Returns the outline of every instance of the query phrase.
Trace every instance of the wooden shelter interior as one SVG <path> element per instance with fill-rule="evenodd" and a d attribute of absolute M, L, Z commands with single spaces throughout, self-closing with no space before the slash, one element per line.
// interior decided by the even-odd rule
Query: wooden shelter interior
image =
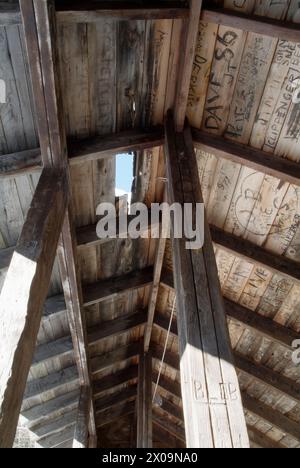
<path fill-rule="evenodd" d="M 177 316 L 181 313 L 173 284 L 182 280 L 183 272 L 173 267 L 174 251 L 171 240 L 118 238 L 104 241 L 96 237 L 97 206 L 104 201 L 120 206 L 125 199 L 116 195 L 117 155 L 133 155 L 131 202 L 163 203 L 170 183 L 166 169 L 167 134 L 164 126 L 168 110 L 172 108 L 177 134 L 190 125 L 196 154 L 198 172 L 220 280 L 232 350 L 251 448 L 300 448 L 300 374 L 298 346 L 300 337 L 300 97 L 300 6 L 298 0 L 151 1 L 64 1 L 40 0 L 0 1 L 0 214 L 0 338 L 3 344 L 8 310 L 6 280 L 16 274 L 10 300 L 16 304 L 27 280 L 27 271 L 18 268 L 18 252 L 22 252 L 25 228 L 39 208 L 45 218 L 57 203 L 51 218 L 57 229 L 58 254 L 53 265 L 50 287 L 35 277 L 23 307 L 25 321 L 16 324 L 18 338 L 7 388 L 0 368 L 0 446 L 12 445 L 16 432 L 25 429 L 38 448 L 73 448 L 76 433 L 79 445 L 92 448 L 181 448 L 197 446 L 187 440 L 190 430 L 189 409 L 200 402 L 182 394 L 183 367 L 177 329 Z M 56 163 L 70 174 L 69 201 L 54 198 L 64 182 L 58 173 L 49 175 L 47 200 L 37 196 L 41 173 L 46 166 L 44 122 L 48 125 L 53 154 L 56 140 L 63 155 L 64 132 L 67 140 L 66 163 Z M 51 255 L 49 245 L 40 259 L 42 274 Z M 26 380 L 14 370 L 22 359 Z M 214 416 L 222 426 L 220 404 Z M 214 447 L 227 446 L 215 438 Z M 51 229 L 43 226 L 45 239 Z M 196 358 L 191 367 L 203 365 Z M 148 338 L 147 355 L 142 351 Z"/>

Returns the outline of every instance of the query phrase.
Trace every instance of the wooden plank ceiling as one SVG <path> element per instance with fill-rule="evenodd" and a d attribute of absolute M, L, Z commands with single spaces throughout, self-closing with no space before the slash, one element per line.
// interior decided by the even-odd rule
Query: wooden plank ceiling
<path fill-rule="evenodd" d="M 242 7 L 235 7 L 236 1 L 217 1 L 219 7 L 258 16 L 265 25 L 273 24 L 263 18 L 272 18 L 280 29 L 279 33 L 262 35 L 256 21 L 231 20 L 229 15 L 202 11 L 190 88 L 187 112 L 191 125 L 200 132 L 195 133 L 199 173 L 212 232 L 232 344 L 237 365 L 248 427 L 253 446 L 288 448 L 300 447 L 300 369 L 292 361 L 292 342 L 300 336 L 300 286 L 299 282 L 300 234 L 299 152 L 300 122 L 299 104 L 292 101 L 300 79 L 300 30 L 291 27 L 290 22 L 300 22 L 299 2 L 287 0 L 280 2 L 245 0 Z M 147 318 L 157 243 L 153 240 L 118 240 L 102 243 L 95 240 L 96 206 L 101 202 L 115 202 L 116 168 L 115 147 L 105 155 L 92 137 L 160 125 L 174 98 L 181 43 L 181 19 L 123 20 L 98 16 L 97 21 L 59 22 L 58 33 L 59 63 L 69 146 L 83 155 L 70 168 L 80 267 L 100 444 L 109 447 L 128 447 L 133 445 L 138 358 Z M 58 269 L 55 267 L 24 399 L 20 422 L 30 428 L 42 447 L 71 446 L 76 418 L 79 384 Z M 169 337 L 167 333 L 174 302 L 171 246 L 167 243 L 150 345 L 153 358 L 153 388 L 155 392 L 153 423 L 154 446 L 183 447 L 185 442 L 180 385 L 176 312 Z M 34 149 L 34 165 L 38 165 L 39 147 L 36 122 L 22 27 L 18 21 L 5 21 L 0 15 L 0 77 L 7 85 L 7 102 L 0 105 L 0 166 L 8 155 Z M 0 178 L 0 288 L 14 247 L 19 235 L 39 177 L 39 168 L 33 172 L 28 171 Z M 161 134 L 155 136 L 156 147 L 149 142 L 135 154 L 133 200 L 148 203 L 164 200 L 165 172 Z M 250 157 L 242 162 L 243 152 L 236 144 L 245 146 Z M 273 173 L 272 159 L 284 162 Z M 132 141 L 117 145 L 122 149 L 135 147 Z M 11 2 L 1 2 L 1 8 L 11 9 Z M 167 351 L 163 365 L 161 361 L 165 344 Z"/>

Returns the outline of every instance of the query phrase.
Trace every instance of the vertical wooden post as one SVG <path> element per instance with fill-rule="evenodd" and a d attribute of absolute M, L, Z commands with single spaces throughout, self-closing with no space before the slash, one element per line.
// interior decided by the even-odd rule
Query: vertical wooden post
<path fill-rule="evenodd" d="M 140 355 L 139 364 L 138 387 L 137 416 L 137 448 L 152 448 L 152 357 L 151 352 L 145 353 L 142 348 Z"/>
<path fill-rule="evenodd" d="M 248 448 L 249 443 L 238 381 L 232 358 L 230 343 L 214 253 L 208 225 L 205 219 L 204 226 L 204 247 L 188 250 L 186 243 L 189 239 L 186 233 L 179 239 L 174 239 L 174 225 L 172 236 L 174 268 L 174 277 L 177 300 L 178 329 L 181 359 L 181 380 L 187 444 L 188 448 Z M 166 124 L 166 151 L 169 199 L 170 203 L 179 203 L 184 211 L 185 204 L 192 204 L 194 211 L 189 227 L 196 222 L 196 205 L 203 202 L 195 153 L 190 131 L 187 126 L 183 133 L 176 133 L 172 112 L 168 112 Z M 201 223 L 196 229 L 201 229 Z"/>
<path fill-rule="evenodd" d="M 75 430 L 73 442 L 73 448 L 88 448 L 89 442 L 89 434 L 88 429 L 90 408 L 91 402 L 91 390 L 89 387 L 83 386 L 80 392 L 78 409 Z"/>

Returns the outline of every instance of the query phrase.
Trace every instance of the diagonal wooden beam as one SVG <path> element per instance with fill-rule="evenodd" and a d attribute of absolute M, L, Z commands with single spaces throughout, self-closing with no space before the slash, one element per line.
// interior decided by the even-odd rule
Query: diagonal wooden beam
<path fill-rule="evenodd" d="M 276 389 L 284 394 L 288 397 L 300 402 L 300 384 L 272 370 L 261 364 L 253 362 L 246 357 L 234 351 L 234 359 L 236 367 L 240 370 L 248 374 L 266 384 Z M 169 323 L 168 319 L 160 313 L 156 313 L 155 320 L 155 325 L 165 332 L 168 332 Z M 167 352 L 165 362 L 166 364 L 175 369 L 179 369 L 178 357 L 171 353 Z M 170 330 L 174 338 L 178 338 L 177 324 L 174 319 Z M 158 359 L 162 351 L 158 349 L 157 345 L 153 344 L 154 350 L 154 356 Z"/>
<path fill-rule="evenodd" d="M 219 9 L 204 9 L 201 16 L 202 21 L 219 24 L 219 25 L 231 27 L 254 33 L 294 42 L 300 42 L 300 33 L 298 24 L 290 22 L 283 22 L 280 20 L 254 15 L 245 14 L 240 12 L 221 8 Z"/>
<path fill-rule="evenodd" d="M 59 78 L 59 69 L 57 56 L 55 2 L 51 0 L 20 0 L 20 7 L 33 90 L 34 100 L 37 116 L 38 130 L 43 164 L 48 167 L 55 167 L 64 168 L 69 178 L 66 136 L 64 124 L 64 116 Z M 86 341 L 85 319 L 82 304 L 82 292 L 78 274 L 74 230 L 70 204 L 63 225 L 61 237 L 61 244 L 58 252 L 59 262 L 70 327 L 79 374 L 80 384 L 90 388 L 90 381 L 88 355 Z M 91 402 L 90 411 L 89 433 L 91 437 L 96 437 L 96 430 L 93 405 Z"/>
<path fill-rule="evenodd" d="M 252 426 L 248 426 L 248 430 L 249 436 L 251 441 L 256 444 L 263 448 L 268 449 L 282 449 L 287 448 L 282 445 L 274 440 L 270 439 L 267 434 L 262 433 L 256 428 Z"/>
<path fill-rule="evenodd" d="M 225 138 L 209 134 L 201 130 L 193 129 L 193 138 L 196 149 L 197 148 L 215 155 L 216 157 L 225 159 L 236 163 L 241 164 L 254 170 L 279 179 L 291 184 L 300 185 L 300 170 L 299 166 L 296 162 L 285 159 L 274 154 L 271 154 L 233 141 L 227 140 Z"/>
<path fill-rule="evenodd" d="M 172 235 L 175 291 L 176 289 L 181 379 L 187 441 L 187 447 L 210 448 L 224 447 L 233 448 L 249 447 L 249 442 L 240 394 L 239 385 L 233 361 L 224 306 L 222 298 L 215 256 L 207 222 L 205 218 L 204 229 L 204 243 L 202 247 L 189 250 L 186 244 L 189 240 L 184 235 L 181 240 Z M 172 111 L 168 112 L 166 123 L 166 154 L 168 181 L 169 203 L 179 203 L 184 210 L 185 204 L 190 203 L 196 213 L 197 206 L 203 203 L 196 158 L 190 128 L 186 125 L 183 133 L 176 132 Z M 234 397 L 225 398 L 220 391 L 220 382 L 229 382 L 234 390 Z"/>
<path fill-rule="evenodd" d="M 125 346 L 116 348 L 112 351 L 99 355 L 91 355 L 91 370 L 94 375 L 112 367 L 117 363 L 121 363 L 130 359 L 138 356 L 140 351 L 140 342 L 133 342 Z"/>
<path fill-rule="evenodd" d="M 289 348 L 292 348 L 293 341 L 299 339 L 299 335 L 296 331 L 283 326 L 277 323 L 271 319 L 263 316 L 229 300 L 225 299 L 225 303 L 227 316 L 234 319 L 266 337 L 272 341 Z"/>
<path fill-rule="evenodd" d="M 0 447 L 5 448 L 11 447 L 13 443 L 27 378 L 33 356 L 44 304 L 47 295 L 59 237 L 69 197 L 68 181 L 65 174 L 60 171 L 51 169 L 44 169 L 32 201 L 20 238 L 4 283 L 0 298 L 0 366 L 1 370 L 0 379 Z"/>
<path fill-rule="evenodd" d="M 138 366 L 133 365 L 115 373 L 98 379 L 93 382 L 93 391 L 95 399 L 99 398 L 102 393 L 113 388 L 124 384 L 128 382 L 136 382 L 138 377 Z"/>
<path fill-rule="evenodd" d="M 287 258 L 265 250 L 265 249 L 252 243 L 247 240 L 237 237 L 230 233 L 226 233 L 218 228 L 211 226 L 211 233 L 213 241 L 224 249 L 226 249 L 232 253 L 237 254 L 248 260 L 251 259 L 255 261 L 262 266 L 271 268 L 299 281 L 300 279 L 299 263 Z"/>
<path fill-rule="evenodd" d="M 132 401 L 128 403 L 122 403 L 111 408 L 98 412 L 97 412 L 96 416 L 96 420 L 97 428 L 100 428 L 107 425 L 112 423 L 114 421 L 120 419 L 120 418 L 134 413 L 135 411 L 135 405 L 136 407 L 135 401 Z"/>
<path fill-rule="evenodd" d="M 137 387 L 136 385 L 132 385 L 127 388 L 127 389 L 115 392 L 111 394 L 98 399 L 96 401 L 95 407 L 97 412 L 109 409 L 110 408 L 121 403 L 122 403 L 135 400 L 137 397 Z"/>
<path fill-rule="evenodd" d="M 276 323 L 272 320 L 248 309 L 227 299 L 224 299 L 225 308 L 227 317 L 232 318 L 264 335 L 273 341 L 277 342 L 281 345 L 291 348 L 291 345 L 294 340 L 299 338 L 299 334 L 293 330 Z M 172 276 L 168 271 L 164 270 L 161 279 L 163 285 L 170 289 L 174 289 L 174 284 Z"/>
<path fill-rule="evenodd" d="M 300 401 L 300 384 L 274 371 L 259 363 L 255 363 L 246 357 L 236 353 L 234 355 L 236 367 L 242 371 L 250 375 L 263 383 L 275 388 L 275 389 L 296 401 Z"/>
<path fill-rule="evenodd" d="M 181 427 L 176 425 L 172 423 L 170 419 L 167 419 L 161 416 L 154 408 L 153 417 L 153 422 L 173 436 L 185 443 L 186 438 L 185 437 L 185 431 Z"/>
<path fill-rule="evenodd" d="M 83 301 L 85 307 L 113 299 L 119 294 L 125 291 L 133 291 L 152 284 L 153 278 L 153 267 L 148 267 L 142 270 L 134 271 L 124 276 L 111 278 L 107 280 L 103 280 L 97 283 L 94 283 L 85 287 L 83 293 Z"/>
<path fill-rule="evenodd" d="M 242 395 L 244 407 L 249 411 L 259 417 L 269 422 L 273 425 L 277 427 L 281 430 L 290 435 L 294 437 L 298 440 L 300 440 L 300 428 L 299 424 L 293 421 L 283 414 L 260 401 L 243 392 Z"/>
<path fill-rule="evenodd" d="M 89 346 L 98 343 L 98 342 L 107 338 L 111 339 L 138 327 L 145 325 L 147 318 L 146 311 L 142 311 L 132 314 L 122 316 L 113 320 L 106 321 L 101 324 L 101 329 L 99 326 L 93 327 L 88 329 L 88 338 Z"/>

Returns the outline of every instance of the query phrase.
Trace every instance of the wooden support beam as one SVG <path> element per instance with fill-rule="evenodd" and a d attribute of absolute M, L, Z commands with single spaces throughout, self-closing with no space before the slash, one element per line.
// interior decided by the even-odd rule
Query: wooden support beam
<path fill-rule="evenodd" d="M 138 376 L 138 366 L 133 365 L 115 373 L 101 378 L 93 382 L 93 394 L 95 399 L 99 398 L 102 393 L 115 387 L 121 386 L 125 383 L 129 382 L 136 383 Z"/>
<path fill-rule="evenodd" d="M 72 140 L 68 142 L 69 158 L 70 165 L 80 164 L 84 162 L 98 160 L 113 156 L 118 153 L 129 153 L 135 151 L 140 151 L 163 145 L 164 143 L 164 132 L 163 127 L 155 127 L 148 129 L 138 129 L 126 130 L 118 133 L 101 136 L 91 137 L 87 139 L 72 142 Z"/>
<path fill-rule="evenodd" d="M 198 36 L 200 15 L 202 4 L 202 0 L 190 0 L 190 5 L 189 16 L 183 23 L 180 57 L 179 71 L 177 79 L 177 88 L 174 108 L 176 121 L 175 123 L 177 131 L 182 131 L 185 121 L 188 102 L 188 98 L 190 89 L 192 71 L 194 63 L 197 38 Z"/>
<path fill-rule="evenodd" d="M 267 434 L 262 433 L 254 427 L 252 426 L 248 426 L 248 430 L 249 436 L 251 441 L 261 447 L 267 449 L 282 449 L 286 448 L 279 443 L 274 440 L 270 439 Z"/>
<path fill-rule="evenodd" d="M 300 384 L 268 368 L 262 364 L 256 363 L 252 361 L 246 357 L 236 353 L 234 355 L 236 366 L 237 368 L 246 373 L 265 384 L 275 388 L 275 389 L 296 401 L 300 401 Z"/>
<path fill-rule="evenodd" d="M 289 348 L 292 348 L 293 341 L 299 339 L 299 333 L 293 330 L 283 326 L 277 323 L 271 319 L 263 316 L 229 300 L 225 299 L 225 304 L 227 316 L 234 319 L 266 337 L 272 341 Z"/>
<path fill-rule="evenodd" d="M 135 410 L 135 402 L 133 401 L 129 403 L 122 403 L 118 405 L 103 411 L 97 413 L 96 417 L 96 421 L 97 427 L 98 428 L 105 426 L 125 416 L 133 414 Z"/>
<path fill-rule="evenodd" d="M 167 377 L 163 375 L 161 375 L 159 379 L 159 386 L 166 391 L 172 395 L 179 399 L 182 399 L 181 388 L 180 384 L 178 382 L 174 381 Z M 158 380 L 158 374 L 155 372 L 153 372 L 153 383 L 156 384 Z"/>
<path fill-rule="evenodd" d="M 154 408 L 153 415 L 153 423 L 154 423 L 173 436 L 185 443 L 186 439 L 185 438 L 185 432 L 181 427 L 176 425 L 169 420 L 171 419 L 167 419 L 161 416 Z"/>
<path fill-rule="evenodd" d="M 128 130 L 117 133 L 102 136 L 90 137 L 86 139 L 73 141 L 71 139 L 68 143 L 69 164 L 72 166 L 86 162 L 99 160 L 111 157 L 118 153 L 128 153 L 134 151 L 140 151 L 158 146 L 164 145 L 164 131 L 163 127 L 155 127 L 148 129 L 140 129 Z M 0 178 L 10 176 L 14 177 L 29 172 L 33 172 L 41 170 L 42 161 L 40 148 L 36 148 L 12 154 L 2 155 L 0 159 Z"/>
<path fill-rule="evenodd" d="M 180 1 L 169 1 L 164 4 L 158 1 L 153 1 L 143 2 L 143 5 L 138 1 L 133 0 L 124 2 L 120 1 L 109 2 L 109 1 L 94 2 L 90 0 L 88 1 L 77 2 L 66 0 L 60 0 L 57 5 L 57 10 L 56 14 L 58 23 L 66 24 L 79 23 L 94 23 L 98 22 L 102 19 L 131 20 L 145 20 L 174 19 L 187 18 L 189 11 L 187 5 Z M 21 17 L 18 5 L 4 3 L 0 1 L 0 26 L 4 26 L 21 24 Z"/>
<path fill-rule="evenodd" d="M 89 345 L 97 344 L 96 343 L 107 338 L 111 339 L 129 331 L 135 328 L 146 324 L 147 316 L 146 311 L 141 311 L 134 314 L 125 315 L 113 320 L 106 321 L 102 323 L 101 328 L 98 326 L 88 329 L 88 339 Z"/>
<path fill-rule="evenodd" d="M 291 184 L 300 185 L 300 170 L 299 166 L 296 162 L 285 159 L 274 154 L 271 154 L 233 141 L 227 140 L 225 138 L 209 134 L 201 130 L 193 129 L 193 138 L 196 149 L 197 148 L 215 155 L 216 157 L 225 159 L 248 167 L 254 170 L 262 173 L 274 177 Z"/>
<path fill-rule="evenodd" d="M 163 447 L 164 448 L 179 448 L 183 449 L 185 448 L 185 444 L 179 439 L 173 436 L 168 432 L 155 423 L 155 420 L 153 423 L 154 438 L 154 442 L 155 441 L 159 442 L 159 448 Z"/>
<path fill-rule="evenodd" d="M 63 168 L 69 178 L 66 134 L 64 125 L 65 119 L 62 101 L 56 39 L 57 26 L 54 0 L 20 0 L 20 7 L 33 91 L 42 159 L 44 166 L 49 167 Z M 84 313 L 82 302 L 82 292 L 78 273 L 74 229 L 70 204 L 64 220 L 58 254 L 58 258 L 65 298 L 70 328 L 79 375 L 80 384 L 87 387 L 91 388 Z M 96 431 L 93 402 L 90 403 L 89 433 L 92 437 L 96 437 Z"/>
<path fill-rule="evenodd" d="M 130 402 L 137 399 L 137 387 L 136 385 L 132 385 L 127 388 L 127 389 L 116 392 L 112 394 L 110 394 L 99 399 L 97 399 L 95 407 L 97 412 L 103 411 L 113 407 L 116 405 L 126 402 Z"/>
<path fill-rule="evenodd" d="M 58 445 L 60 445 L 68 441 L 73 438 L 74 432 L 75 424 L 73 424 L 62 430 L 58 432 L 49 435 L 42 438 L 38 441 L 39 445 L 40 445 L 45 448 L 54 448 Z"/>
<path fill-rule="evenodd" d="M 177 239 L 172 237 L 175 285 L 177 300 L 177 308 L 182 380 L 182 392 L 185 420 L 187 446 L 195 448 L 234 448 L 249 447 L 249 442 L 240 394 L 239 385 L 232 357 L 224 307 L 222 299 L 215 257 L 208 225 L 205 220 L 203 249 L 189 250 L 186 247 L 187 238 Z M 166 151 L 169 198 L 169 203 L 180 203 L 183 209 L 185 203 L 191 203 L 195 211 L 197 203 L 203 203 L 195 153 L 190 130 L 187 126 L 184 133 L 176 133 L 172 112 L 168 112 L 166 124 Z M 229 390 L 228 399 L 221 393 L 222 388 Z"/>
<path fill-rule="evenodd" d="M 188 9 L 185 3 L 178 1 L 169 1 L 165 3 L 157 1 L 148 1 L 141 3 L 133 0 L 124 2 L 120 1 L 108 2 L 110 1 L 102 1 L 98 2 L 86 1 L 78 2 L 74 7 L 74 2 L 68 0 L 64 0 L 59 3 L 57 10 L 58 21 L 64 23 L 93 23 L 105 18 L 124 20 L 144 20 L 171 19 L 184 18 L 188 16 Z"/>
<path fill-rule="evenodd" d="M 76 420 L 77 410 L 72 410 L 63 414 L 51 419 L 47 422 L 34 426 L 33 434 L 39 438 L 38 440 L 42 438 L 61 431 L 70 426 L 70 425 L 74 426 Z"/>
<path fill-rule="evenodd" d="M 162 235 L 158 241 L 157 245 L 155 262 L 154 266 L 153 281 L 151 289 L 150 297 L 149 301 L 147 323 L 145 328 L 144 341 L 144 351 L 148 353 L 150 344 L 153 325 L 154 317 L 156 309 L 157 301 L 159 290 L 162 270 L 163 264 L 167 238 L 166 234 L 166 230 L 169 230 L 169 225 L 163 227 Z"/>
<path fill-rule="evenodd" d="M 20 152 L 2 155 L 0 161 L 0 178 L 6 177 L 6 178 L 10 176 L 15 177 L 19 175 L 23 175 L 27 173 L 31 173 L 43 170 L 42 169 L 42 165 L 41 154 L 40 149 L 31 149 Z"/>
<path fill-rule="evenodd" d="M 47 401 L 42 403 L 22 412 L 21 419 L 22 424 L 29 429 L 34 432 L 35 428 L 45 424 L 54 419 L 62 416 L 74 410 L 77 410 L 78 406 L 79 391 L 77 388 L 75 391 L 69 392 Z M 75 418 L 74 423 L 75 425 Z"/>
<path fill-rule="evenodd" d="M 138 385 L 137 412 L 137 448 L 152 448 L 152 356 L 149 350 L 146 354 L 144 351 L 144 347 L 142 344 L 139 360 Z"/>
<path fill-rule="evenodd" d="M 113 299 L 119 294 L 125 290 L 132 291 L 151 285 L 153 280 L 153 267 L 148 267 L 143 270 L 133 272 L 126 275 L 105 280 L 89 285 L 84 288 L 83 295 L 84 306 L 86 307 L 105 301 Z"/>
<path fill-rule="evenodd" d="M 212 238 L 215 243 L 223 248 L 228 250 L 232 253 L 237 254 L 248 260 L 251 259 L 264 266 L 265 267 L 269 267 L 276 271 L 280 272 L 285 275 L 287 275 L 297 280 L 300 280 L 300 271 L 298 263 L 292 260 L 276 254 L 267 251 L 262 247 L 255 245 L 248 241 L 225 232 L 211 225 L 211 232 Z"/>
<path fill-rule="evenodd" d="M 286 346 L 290 348 L 293 341 L 299 337 L 298 333 L 293 330 L 276 323 L 272 320 L 248 309 L 227 299 L 224 299 L 225 308 L 227 317 L 232 318 L 264 335 L 273 341 L 277 342 L 282 346 Z M 168 288 L 174 289 L 174 283 L 172 277 L 168 271 L 163 271 L 162 278 L 162 284 Z"/>
<path fill-rule="evenodd" d="M 0 366 L 1 370 L 0 381 L 0 447 L 11 447 L 13 443 L 23 396 L 29 371 L 33 356 L 37 337 L 42 316 L 43 306 L 47 295 L 59 237 L 64 219 L 69 194 L 68 181 L 64 173 L 60 171 L 45 168 L 39 182 L 6 277 L 0 297 Z"/>
<path fill-rule="evenodd" d="M 119 347 L 112 351 L 99 355 L 91 355 L 91 370 L 94 375 L 113 366 L 117 363 L 121 363 L 130 359 L 138 356 L 140 351 L 140 342 L 133 342 L 123 347 Z"/>
<path fill-rule="evenodd" d="M 267 421 L 281 430 L 290 435 L 294 437 L 298 440 L 300 440 L 300 428 L 299 424 L 293 421 L 279 411 L 274 409 L 262 402 L 258 400 L 253 398 L 249 395 L 243 391 L 242 395 L 244 407 L 249 411 L 259 417 Z"/>
<path fill-rule="evenodd" d="M 203 22 L 215 23 L 224 26 L 240 29 L 245 31 L 272 37 L 288 41 L 296 42 L 296 43 L 300 42 L 300 32 L 298 24 L 290 22 L 284 22 L 280 20 L 255 15 L 251 15 L 235 11 L 223 9 L 208 9 L 202 11 L 201 18 Z"/>
<path fill-rule="evenodd" d="M 74 435 L 73 442 L 73 448 L 80 449 L 88 448 L 89 433 L 88 429 L 89 423 L 90 408 L 92 399 L 92 395 L 91 390 L 89 387 L 82 386 L 80 390 L 79 402 L 78 406 L 76 422 Z"/>
<path fill-rule="evenodd" d="M 155 406 L 163 411 L 167 413 L 174 418 L 183 423 L 184 421 L 184 416 L 182 408 L 181 408 L 168 400 L 161 395 L 159 395 L 157 400 L 160 402 L 155 405 Z"/>
<path fill-rule="evenodd" d="M 295 399 L 296 401 L 300 400 L 300 384 L 272 370 L 261 364 L 253 362 L 246 357 L 234 352 L 234 359 L 236 367 L 242 371 L 261 381 L 263 383 L 273 387 L 287 396 L 287 397 Z M 165 332 L 167 332 L 169 324 L 167 318 L 161 314 L 156 313 L 155 320 L 155 325 L 157 326 Z M 174 369 L 179 369 L 179 365 L 177 356 L 171 353 L 167 352 L 166 356 L 165 363 Z M 178 334 L 176 321 L 174 320 L 171 326 L 171 332 L 173 337 L 177 338 Z M 153 348 L 154 357 L 159 359 L 161 351 L 156 344 L 152 344 Z"/>
<path fill-rule="evenodd" d="M 66 385 L 69 386 L 78 384 L 78 374 L 76 366 L 72 366 L 54 373 L 52 373 L 44 377 L 29 381 L 26 386 L 23 401 L 28 403 L 30 399 L 34 399 L 35 397 L 40 396 L 48 392 L 52 392 L 59 389 L 63 389 Z"/>

